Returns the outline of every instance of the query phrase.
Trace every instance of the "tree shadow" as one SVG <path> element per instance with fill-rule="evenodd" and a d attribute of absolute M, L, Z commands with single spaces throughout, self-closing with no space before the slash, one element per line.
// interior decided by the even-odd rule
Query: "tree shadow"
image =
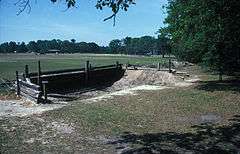
<path fill-rule="evenodd" d="M 117 139 L 112 141 L 108 142 L 108 144 L 115 145 L 119 153 L 124 154 L 138 154 L 138 153 L 142 154 L 165 153 L 240 153 L 240 116 L 236 115 L 233 119 L 230 119 L 230 125 L 226 126 L 217 126 L 213 124 L 204 124 L 192 126 L 196 131 L 193 133 L 184 133 L 168 132 L 164 133 L 142 134 L 136 134 L 128 132 L 125 133 Z"/>
<path fill-rule="evenodd" d="M 219 81 L 201 81 L 198 83 L 200 84 L 195 87 L 200 90 L 211 91 L 211 92 L 216 91 L 231 91 L 239 93 L 240 91 L 240 79 L 227 79 L 229 80 Z"/>

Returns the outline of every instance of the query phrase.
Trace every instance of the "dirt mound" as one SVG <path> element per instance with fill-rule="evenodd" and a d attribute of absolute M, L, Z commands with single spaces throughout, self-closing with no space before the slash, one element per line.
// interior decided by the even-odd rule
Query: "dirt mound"
<path fill-rule="evenodd" d="M 126 70 L 126 71 L 123 77 L 119 81 L 115 82 L 111 88 L 116 89 L 120 89 L 132 87 L 140 85 L 167 85 L 171 86 L 175 85 L 176 81 L 176 78 L 171 73 L 159 71 L 153 70 Z"/>

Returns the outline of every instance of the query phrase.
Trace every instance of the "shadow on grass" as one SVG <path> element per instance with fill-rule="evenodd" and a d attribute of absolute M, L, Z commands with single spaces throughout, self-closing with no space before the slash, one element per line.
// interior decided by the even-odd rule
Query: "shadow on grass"
<path fill-rule="evenodd" d="M 236 115 L 233 119 L 230 119 L 232 125 L 226 126 L 218 126 L 211 124 L 204 124 L 193 126 L 194 129 L 196 129 L 195 133 L 182 133 L 168 132 L 164 133 L 144 134 L 139 135 L 127 132 L 122 135 L 119 139 L 112 141 L 107 144 L 115 145 L 119 153 L 124 154 L 142 154 L 165 153 L 224 153 L 240 153 L 240 116 Z"/>
<path fill-rule="evenodd" d="M 238 92 L 239 94 L 240 90 L 240 79 L 228 79 L 230 80 L 226 80 L 219 82 L 221 81 L 200 81 L 198 86 L 196 88 L 200 90 L 204 90 L 213 92 L 214 91 L 231 91 Z"/>

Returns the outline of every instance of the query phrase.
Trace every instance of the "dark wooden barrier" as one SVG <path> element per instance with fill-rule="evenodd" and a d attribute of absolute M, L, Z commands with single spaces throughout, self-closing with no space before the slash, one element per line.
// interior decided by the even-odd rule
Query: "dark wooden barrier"
<path fill-rule="evenodd" d="M 77 69 L 64 69 L 60 70 L 48 71 L 44 71 L 40 73 L 43 75 L 55 74 L 64 73 L 75 72 L 79 71 L 83 71 L 86 69 L 84 68 L 81 68 Z M 32 76 L 36 76 L 39 74 L 36 72 L 32 72 L 34 73 L 29 73 L 30 78 Z"/>
<path fill-rule="evenodd" d="M 95 70 L 109 68 L 115 68 L 117 66 L 115 65 L 109 65 L 105 66 L 93 67 L 92 68 L 91 70 Z"/>
<path fill-rule="evenodd" d="M 20 86 L 20 94 L 23 96 L 28 98 L 32 100 L 36 100 L 38 103 L 42 99 L 46 101 L 47 99 L 47 93 L 52 93 L 65 94 L 71 92 L 78 91 L 85 88 L 95 88 L 101 86 L 107 86 L 112 84 L 123 76 L 125 70 L 122 69 L 122 65 L 117 62 L 115 65 L 111 65 L 95 67 L 92 67 L 88 60 L 85 67 L 86 68 L 74 69 L 69 69 L 52 71 L 48 71 L 42 72 L 41 70 L 40 61 L 38 61 L 38 72 L 29 73 L 28 66 L 25 67 L 25 75 L 23 80 L 17 80 Z M 44 96 L 44 98 L 41 97 Z"/>

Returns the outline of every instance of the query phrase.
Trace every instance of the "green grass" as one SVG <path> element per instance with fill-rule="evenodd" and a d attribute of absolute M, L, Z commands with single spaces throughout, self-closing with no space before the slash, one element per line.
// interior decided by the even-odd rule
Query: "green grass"
<path fill-rule="evenodd" d="M 174 143 L 183 143 L 189 141 L 193 141 L 197 143 L 190 146 L 197 147 L 198 144 L 203 147 L 208 145 L 202 142 L 208 140 L 214 142 L 214 140 L 223 138 L 224 144 L 228 136 L 233 132 L 239 130 L 239 125 L 229 121 L 233 116 L 240 115 L 240 86 L 236 83 L 228 82 L 216 83 L 217 76 L 207 74 L 195 68 L 194 73 L 200 76 L 203 81 L 193 86 L 181 88 L 169 89 L 154 91 L 142 91 L 135 95 L 115 96 L 111 99 L 103 100 L 89 104 L 83 102 L 79 100 L 73 102 L 69 105 L 60 109 L 46 112 L 41 115 L 33 115 L 28 117 L 16 118 L 6 118 L 0 119 L 0 139 L 0 143 L 5 151 L 3 153 L 20 151 L 24 153 L 30 150 L 31 153 L 42 152 L 42 151 L 49 152 L 58 151 L 66 153 L 71 149 L 70 153 L 76 152 L 79 153 L 116 153 L 111 149 L 117 147 L 113 145 L 107 145 L 101 140 L 97 138 L 106 137 L 115 138 L 124 135 L 125 131 L 145 136 L 149 133 L 167 135 L 163 137 L 167 142 Z M 217 115 L 221 117 L 221 121 L 215 125 L 209 123 L 210 133 L 206 134 L 204 129 L 200 129 L 200 136 L 194 136 L 196 130 L 192 128 L 193 124 L 199 127 L 201 122 L 199 120 L 201 116 L 209 113 Z M 74 128 L 74 132 L 70 134 L 62 134 L 47 126 L 53 122 L 58 122 L 68 124 Z M 143 143 L 159 144 L 164 145 L 165 143 L 161 142 L 162 137 L 158 136 L 160 138 L 149 139 L 137 138 L 135 144 L 131 145 L 132 147 L 146 145 Z M 35 137 L 34 143 L 26 143 L 22 141 Z M 185 138 L 186 133 L 192 133 L 193 138 Z M 47 140 L 50 144 L 42 144 L 42 140 Z M 230 139 L 239 139 L 239 137 L 234 136 Z M 44 121 L 36 121 L 40 117 Z M 187 71 L 191 72 L 192 68 Z M 13 126 L 16 130 L 12 130 Z M 216 134 L 216 133 L 223 132 L 224 133 Z M 170 144 L 170 148 L 173 148 Z"/>
<path fill-rule="evenodd" d="M 1 78 L 5 78 L 11 80 L 15 78 L 15 71 L 24 72 L 24 69 L 25 65 L 29 65 L 29 68 L 30 72 L 37 71 L 37 61 L 40 60 L 41 62 L 42 70 L 56 70 L 70 68 L 81 68 L 85 66 L 85 63 L 88 59 L 92 65 L 93 66 L 108 65 L 115 64 L 117 60 L 118 61 L 123 64 L 125 64 L 129 62 L 130 64 L 149 65 L 157 65 L 158 62 L 163 63 L 164 63 L 168 60 L 158 57 L 135 56 L 117 55 L 113 56 L 113 55 L 90 54 L 58 54 L 60 55 L 52 54 L 44 55 L 24 54 L 0 54 L 0 76 Z"/>

